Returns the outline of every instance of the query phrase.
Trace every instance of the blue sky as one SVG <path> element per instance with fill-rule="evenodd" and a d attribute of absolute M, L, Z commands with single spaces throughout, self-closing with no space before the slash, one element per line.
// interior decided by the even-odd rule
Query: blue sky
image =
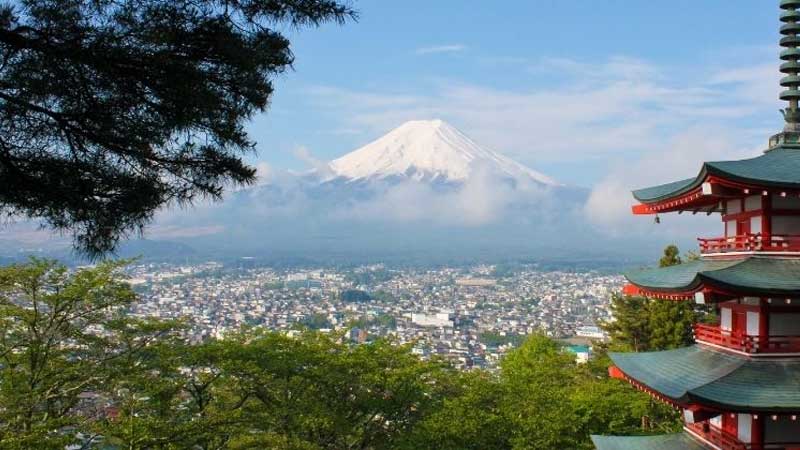
<path fill-rule="evenodd" d="M 295 69 L 276 80 L 276 91 L 270 111 L 254 120 L 249 129 L 258 143 L 259 155 L 255 160 L 267 171 L 283 169 L 301 170 L 351 151 L 409 119 L 442 118 L 483 144 L 571 185 L 602 186 L 637 170 L 620 188 L 693 175 L 703 158 L 734 157 L 756 153 L 771 133 L 780 130 L 777 44 L 778 0 L 675 0 L 664 2 L 623 0 L 429 1 L 364 0 L 353 3 L 360 13 L 360 21 L 340 27 L 330 24 L 315 30 L 287 30 L 296 56 Z M 671 155 L 687 155 L 687 164 L 663 163 Z"/>

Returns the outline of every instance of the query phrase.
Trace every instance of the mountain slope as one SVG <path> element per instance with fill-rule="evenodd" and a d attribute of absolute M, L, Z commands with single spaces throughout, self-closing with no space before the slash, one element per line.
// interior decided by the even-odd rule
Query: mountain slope
<path fill-rule="evenodd" d="M 551 178 L 493 151 L 481 147 L 459 130 L 440 120 L 407 122 L 380 138 L 330 163 L 331 170 L 336 176 L 353 181 L 394 178 L 408 178 L 421 181 L 464 182 L 478 171 L 488 171 L 489 174 L 519 181 L 531 181 L 545 185 L 555 186 L 559 184 Z"/>

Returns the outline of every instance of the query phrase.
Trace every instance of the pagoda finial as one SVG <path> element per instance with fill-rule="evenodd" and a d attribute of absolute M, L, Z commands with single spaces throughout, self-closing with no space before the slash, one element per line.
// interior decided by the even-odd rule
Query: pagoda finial
<path fill-rule="evenodd" d="M 800 132 L 800 110 L 797 105 L 800 100 L 800 56 L 800 20 L 800 0 L 780 0 L 780 8 L 784 10 L 779 18 L 785 24 L 781 26 L 780 32 L 783 36 L 780 41 L 780 45 L 786 48 L 779 55 L 784 62 L 780 67 L 780 71 L 786 75 L 781 79 L 780 85 L 787 88 L 780 95 L 780 99 L 789 102 L 788 108 L 781 111 L 786 121 L 785 131 L 792 132 Z"/>

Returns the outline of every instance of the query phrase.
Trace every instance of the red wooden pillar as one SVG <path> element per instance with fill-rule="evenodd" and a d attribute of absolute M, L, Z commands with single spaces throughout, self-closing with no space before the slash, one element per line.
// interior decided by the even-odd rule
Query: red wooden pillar
<path fill-rule="evenodd" d="M 761 414 L 752 416 L 751 437 L 751 444 L 753 449 L 763 449 L 764 431 L 765 421 L 768 418 Z"/>
<path fill-rule="evenodd" d="M 772 231 L 771 227 L 772 223 L 772 196 L 768 194 L 769 195 L 762 195 L 762 213 L 761 220 L 762 224 L 761 229 L 764 245 L 770 247 L 772 246 L 771 237 Z"/>
<path fill-rule="evenodd" d="M 738 415 L 735 413 L 723 413 L 722 420 L 722 431 L 730 436 L 738 437 Z"/>
<path fill-rule="evenodd" d="M 769 322 L 770 308 L 766 298 L 760 298 L 759 305 L 759 347 L 760 351 L 764 351 L 768 347 L 769 339 Z"/>

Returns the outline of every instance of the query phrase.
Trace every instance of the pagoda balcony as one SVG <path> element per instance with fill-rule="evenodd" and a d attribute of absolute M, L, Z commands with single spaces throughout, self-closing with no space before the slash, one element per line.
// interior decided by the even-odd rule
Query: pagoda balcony
<path fill-rule="evenodd" d="M 718 448 L 725 450 L 800 450 L 800 442 L 762 443 L 745 443 L 738 439 L 738 437 L 706 421 L 704 422 L 690 423 L 684 424 L 685 428 L 688 432 Z"/>
<path fill-rule="evenodd" d="M 736 437 L 711 424 L 707 420 L 706 422 L 690 423 L 685 424 L 685 428 L 692 434 L 719 448 L 726 450 L 763 450 L 763 445 L 745 444 Z"/>
<path fill-rule="evenodd" d="M 708 344 L 731 349 L 749 354 L 758 354 L 766 356 L 777 354 L 800 353 L 800 336 L 752 336 L 721 329 L 720 325 L 713 325 L 697 323 L 694 327 L 695 340 L 699 343 Z"/>
<path fill-rule="evenodd" d="M 701 254 L 737 252 L 764 251 L 767 252 L 800 252 L 800 235 L 765 235 L 761 233 L 750 233 L 746 234 L 728 237 L 710 238 L 698 238 Z"/>

